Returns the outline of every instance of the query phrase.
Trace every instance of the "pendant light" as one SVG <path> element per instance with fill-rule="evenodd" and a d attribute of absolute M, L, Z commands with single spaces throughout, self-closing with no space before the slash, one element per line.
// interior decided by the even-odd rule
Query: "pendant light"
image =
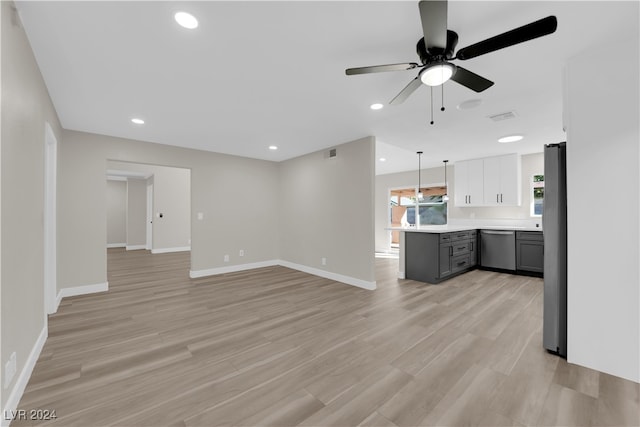
<path fill-rule="evenodd" d="M 421 185 L 420 181 L 421 173 L 421 155 L 423 154 L 422 150 L 417 152 L 418 156 L 418 195 L 417 193 L 418 200 L 422 200 L 423 196 L 421 190 Z"/>
<path fill-rule="evenodd" d="M 444 165 L 445 185 L 445 193 L 442 199 L 444 201 L 442 202 L 447 202 L 449 199 L 448 193 L 447 176 L 447 166 L 448 160 L 443 160 Z"/>

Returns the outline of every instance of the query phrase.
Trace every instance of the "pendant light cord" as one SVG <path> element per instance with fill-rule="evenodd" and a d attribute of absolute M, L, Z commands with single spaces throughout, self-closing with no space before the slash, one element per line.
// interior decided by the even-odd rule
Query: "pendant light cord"
<path fill-rule="evenodd" d="M 430 110 L 431 115 L 431 119 L 430 124 L 432 125 L 434 124 L 433 115 L 433 86 L 430 86 L 431 100 L 431 112 Z"/>

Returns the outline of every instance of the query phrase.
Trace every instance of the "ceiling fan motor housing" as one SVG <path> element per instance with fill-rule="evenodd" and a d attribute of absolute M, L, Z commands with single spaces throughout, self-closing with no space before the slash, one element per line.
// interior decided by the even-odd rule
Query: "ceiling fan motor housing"
<path fill-rule="evenodd" d="M 433 48 L 431 50 L 427 50 L 424 39 L 424 37 L 419 40 L 416 47 L 417 53 L 422 63 L 425 64 L 447 60 L 452 58 L 458 42 L 458 33 L 447 29 L 447 45 L 445 49 Z"/>

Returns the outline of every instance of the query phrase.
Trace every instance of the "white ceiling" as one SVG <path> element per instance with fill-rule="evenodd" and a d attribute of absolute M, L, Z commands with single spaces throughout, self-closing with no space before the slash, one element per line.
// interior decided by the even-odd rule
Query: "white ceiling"
<path fill-rule="evenodd" d="M 269 160 L 280 161 L 369 135 L 378 137 L 377 156 L 388 160 L 377 164 L 377 174 L 416 169 L 418 149 L 424 151 L 423 167 L 440 166 L 443 159 L 454 161 L 510 152 L 541 152 L 544 144 L 565 140 L 562 124 L 562 71 L 567 59 L 591 47 L 634 35 L 638 25 L 638 2 L 587 1 L 549 2 L 499 1 L 449 1 L 449 28 L 459 33 L 459 48 L 552 14 L 558 17 L 558 30 L 551 35 L 466 61 L 454 62 L 495 82 L 494 86 L 479 95 L 451 81 L 444 85 L 445 112 L 440 112 L 440 88 L 434 89 L 435 125 L 429 125 L 429 87 L 420 87 L 404 104 L 373 111 L 368 106 L 376 102 L 387 103 L 417 74 L 415 70 L 345 77 L 345 68 L 401 62 L 419 62 L 414 47 L 422 33 L 417 1 L 357 2 L 326 1 L 140 2 L 18 2 L 17 6 L 51 96 L 64 128 Z M 195 15 L 201 25 L 194 31 L 177 26 L 172 15 L 181 9 Z M 498 144 L 496 138 L 512 133 L 525 134 L 523 142 Z M 456 104 L 474 98 L 483 100 L 481 107 L 458 111 Z M 487 116 L 514 110 L 517 118 L 493 123 Z M 130 123 L 132 117 L 142 117 L 147 123 L 141 126 Z M 280 147 L 276 152 L 267 148 L 272 144 Z"/>

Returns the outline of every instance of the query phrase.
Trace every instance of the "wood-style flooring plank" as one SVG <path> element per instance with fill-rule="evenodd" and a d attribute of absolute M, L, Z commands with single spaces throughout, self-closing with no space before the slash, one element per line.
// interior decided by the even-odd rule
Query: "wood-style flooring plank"
<path fill-rule="evenodd" d="M 64 298 L 56 314 L 49 316 L 49 335 L 18 408 L 56 410 L 57 420 L 14 420 L 11 425 L 110 426 L 332 426 L 412 427 L 422 425 L 528 426 L 532 425 L 639 426 L 640 393 L 638 384 L 574 365 L 547 353 L 542 346 L 542 279 L 475 270 L 437 285 L 397 279 L 397 259 L 376 259 L 377 290 L 372 292 L 278 266 L 194 279 L 189 279 L 190 253 L 156 254 L 141 250 L 108 249 L 109 292 Z"/>

